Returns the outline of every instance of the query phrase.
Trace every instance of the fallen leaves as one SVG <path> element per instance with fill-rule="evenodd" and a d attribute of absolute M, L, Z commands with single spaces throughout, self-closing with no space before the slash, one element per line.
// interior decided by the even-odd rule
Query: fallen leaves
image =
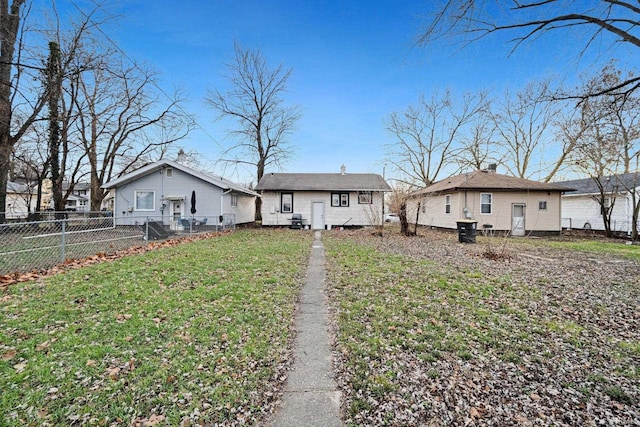
<path fill-rule="evenodd" d="M 484 245 L 459 245 L 454 234 L 426 233 L 424 237 L 387 236 L 383 240 L 355 231 L 326 239 L 331 300 L 336 301 L 337 347 L 334 354 L 338 380 L 344 400 L 347 425 L 524 425 L 602 425 L 615 426 L 640 425 L 640 391 L 637 387 L 640 331 L 637 327 L 640 284 L 637 273 L 639 263 L 602 254 L 596 263 L 590 254 L 526 244 L 526 240 L 509 242 L 503 256 L 490 259 L 483 255 Z"/>
<path fill-rule="evenodd" d="M 74 259 L 69 259 L 64 262 L 49 269 L 37 269 L 27 272 L 16 272 L 0 275 L 0 291 L 6 290 L 9 286 L 19 283 L 38 280 L 48 276 L 59 274 L 70 269 L 76 269 L 98 263 L 106 262 L 125 257 L 137 254 L 142 254 L 160 248 L 164 248 L 178 245 L 184 243 L 192 242 L 228 234 L 229 230 L 220 232 L 214 232 L 174 238 L 133 247 L 111 253 L 101 252 L 84 258 Z M 5 302 L 3 295 L 2 302 Z"/>
<path fill-rule="evenodd" d="M 117 314 L 116 317 L 116 322 L 119 323 L 125 323 L 125 322 L 133 317 L 131 314 Z"/>
<path fill-rule="evenodd" d="M 2 354 L 1 359 L 5 361 L 7 361 L 11 360 L 17 355 L 17 351 L 15 349 L 11 349 Z"/>
<path fill-rule="evenodd" d="M 165 421 L 166 417 L 163 415 L 158 415 L 154 414 L 147 418 L 137 418 L 132 421 L 130 425 L 132 427 L 153 427 L 159 425 Z"/>
<path fill-rule="evenodd" d="M 133 357 L 129 361 L 121 365 L 113 366 L 108 367 L 105 372 L 105 375 L 112 380 L 115 381 L 119 380 L 122 376 L 127 374 L 135 370 L 135 365 L 136 361 Z"/>
<path fill-rule="evenodd" d="M 120 374 L 121 370 L 121 368 L 119 367 L 111 367 L 106 369 L 106 373 L 109 378 L 115 381 L 116 380 L 117 380 Z"/>
<path fill-rule="evenodd" d="M 11 410 L 15 417 L 37 425 L 174 425 L 189 426 L 212 425 L 260 425 L 277 406 L 291 361 L 291 320 L 311 241 L 283 233 L 286 243 L 261 232 L 253 236 L 229 234 L 229 244 L 202 242 L 190 248 L 161 251 L 143 257 L 79 271 L 69 271 L 59 277 L 12 287 L 0 309 L 0 325 L 4 335 L 0 343 L 0 356 L 7 359 L 0 386 L 5 401 L 20 401 L 20 405 Z M 43 408 L 46 419 L 38 419 L 38 408 Z M 262 280 L 277 276 L 277 283 Z M 256 271 L 260 272 L 257 282 L 252 280 Z"/>
<path fill-rule="evenodd" d="M 50 346 L 50 341 L 46 341 L 37 345 L 35 349 L 39 352 L 43 352 L 48 350 Z"/>

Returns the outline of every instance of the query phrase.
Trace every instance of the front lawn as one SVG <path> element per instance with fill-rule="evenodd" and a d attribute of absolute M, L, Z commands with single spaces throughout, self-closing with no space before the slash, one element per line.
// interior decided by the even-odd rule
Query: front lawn
<path fill-rule="evenodd" d="M 458 244 L 454 235 L 434 233 L 412 238 L 389 235 L 375 238 L 366 232 L 337 233 L 325 236 L 332 303 L 335 309 L 338 379 L 343 392 L 345 416 L 348 425 L 436 426 L 455 425 L 600 425 L 617 426 L 639 425 L 640 421 L 640 285 L 638 263 L 605 250 L 584 252 L 540 240 L 532 246 L 524 240 L 512 239 L 503 248 L 501 239 L 474 245 Z M 486 252 L 498 252 L 501 256 L 488 258 Z"/>
<path fill-rule="evenodd" d="M 34 283 L 13 285 L 0 299 L 0 417 L 7 426 L 40 425 L 175 425 L 186 423 L 254 424 L 272 410 L 285 376 L 284 370 L 290 361 L 290 329 L 296 298 L 303 280 L 312 239 L 312 234 L 283 230 L 239 230 L 234 233 L 154 251 L 68 272 Z"/>

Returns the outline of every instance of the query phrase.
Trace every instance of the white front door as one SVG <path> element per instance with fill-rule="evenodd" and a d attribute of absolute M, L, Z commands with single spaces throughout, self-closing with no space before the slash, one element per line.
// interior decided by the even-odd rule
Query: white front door
<path fill-rule="evenodd" d="M 525 204 L 512 204 L 512 229 L 511 231 L 513 236 L 525 236 Z"/>
<path fill-rule="evenodd" d="M 183 204 L 181 200 L 172 200 L 170 203 L 170 218 L 171 222 L 170 227 L 173 230 L 178 230 L 181 225 L 180 220 L 183 215 Z"/>
<path fill-rule="evenodd" d="M 312 204 L 311 225 L 312 230 L 319 230 L 325 228 L 324 213 L 324 202 L 313 202 Z"/>

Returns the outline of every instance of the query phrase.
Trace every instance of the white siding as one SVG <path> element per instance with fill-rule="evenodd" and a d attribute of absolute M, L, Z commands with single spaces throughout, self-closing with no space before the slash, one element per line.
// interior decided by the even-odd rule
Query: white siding
<path fill-rule="evenodd" d="M 579 195 L 573 196 L 569 194 L 562 197 L 562 223 L 563 227 L 577 229 L 587 228 L 587 223 L 592 230 L 605 231 L 604 222 L 602 217 L 600 204 L 590 195 Z M 630 194 L 616 196 L 616 198 L 611 219 L 611 227 L 613 231 L 625 233 L 631 233 L 632 225 L 632 199 Z"/>
<path fill-rule="evenodd" d="M 234 215 L 235 220 L 236 224 L 241 224 L 253 222 L 255 221 L 255 202 L 256 198 L 253 196 L 244 196 L 238 193 L 237 198 L 237 207 L 230 207 L 231 199 L 225 200 L 225 213 L 230 213 Z"/>
<path fill-rule="evenodd" d="M 114 204 L 114 216 L 126 218 L 120 219 L 118 225 L 133 225 L 143 223 L 148 218 L 168 224 L 170 220 L 168 206 L 162 211 L 163 201 L 167 198 L 183 198 L 185 216 L 190 217 L 192 191 L 196 191 L 196 211 L 195 216 L 199 218 L 208 217 L 208 224 L 218 224 L 219 215 L 234 213 L 236 223 L 250 222 L 254 220 L 253 197 L 238 196 L 238 208 L 231 208 L 231 195 L 223 195 L 223 190 L 218 187 L 182 171 L 174 168 L 171 177 L 167 177 L 166 173 L 158 171 L 150 173 L 131 182 L 120 185 L 115 191 Z M 154 211 L 135 211 L 135 191 L 154 191 Z"/>
<path fill-rule="evenodd" d="M 312 202 L 322 202 L 324 206 L 324 223 L 333 227 L 342 226 L 365 226 L 381 224 L 383 205 L 383 192 L 372 192 L 372 204 L 358 204 L 358 192 L 349 192 L 349 207 L 331 206 L 331 192 L 309 192 L 293 192 L 293 213 L 301 213 L 304 225 L 311 225 Z M 264 191 L 262 195 L 262 224 L 268 226 L 287 226 L 291 224 L 292 213 L 280 213 L 281 192 Z"/>
<path fill-rule="evenodd" d="M 19 193 L 7 192 L 6 197 L 6 205 L 5 214 L 8 219 L 19 218 L 27 218 L 29 211 L 27 204 L 27 201 L 30 201 L 32 206 L 31 207 L 33 210 L 36 200 L 37 195 L 30 195 L 27 193 Z"/>

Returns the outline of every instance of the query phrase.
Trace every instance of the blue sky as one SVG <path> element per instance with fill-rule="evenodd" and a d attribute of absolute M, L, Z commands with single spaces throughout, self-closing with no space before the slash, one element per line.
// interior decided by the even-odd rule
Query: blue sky
<path fill-rule="evenodd" d="M 450 89 L 459 96 L 468 91 L 488 90 L 500 95 L 506 88 L 517 90 L 533 80 L 552 75 L 559 79 L 574 75 L 584 68 L 609 59 L 609 45 L 595 45 L 588 58 L 577 62 L 575 48 L 584 44 L 578 37 L 563 33 L 561 39 L 547 37 L 519 49 L 510 57 L 509 34 L 501 34 L 463 48 L 445 41 L 424 47 L 415 47 L 415 40 L 428 21 L 431 1 L 270 1 L 248 0 L 128 0 L 111 3 L 121 18 L 105 30 L 129 57 L 147 63 L 160 72 L 161 86 L 170 93 L 175 86 L 184 89 L 190 100 L 186 108 L 196 115 L 199 126 L 180 144 L 203 155 L 203 164 L 210 167 L 230 141 L 228 135 L 231 123 L 214 121 L 215 113 L 203 101 L 208 89 L 215 88 L 223 92 L 227 89 L 225 64 L 232 59 L 234 41 L 246 48 L 260 49 L 271 65 L 282 64 L 293 69 L 285 101 L 301 106 L 303 116 L 291 138 L 295 154 L 282 170 L 286 172 L 338 172 L 344 163 L 348 172 L 383 172 L 384 146 L 393 139 L 385 130 L 384 120 L 392 111 L 401 111 L 417 101 L 419 95 Z M 248 169 L 224 172 L 230 178 L 245 182 L 255 174 L 255 170 Z"/>

